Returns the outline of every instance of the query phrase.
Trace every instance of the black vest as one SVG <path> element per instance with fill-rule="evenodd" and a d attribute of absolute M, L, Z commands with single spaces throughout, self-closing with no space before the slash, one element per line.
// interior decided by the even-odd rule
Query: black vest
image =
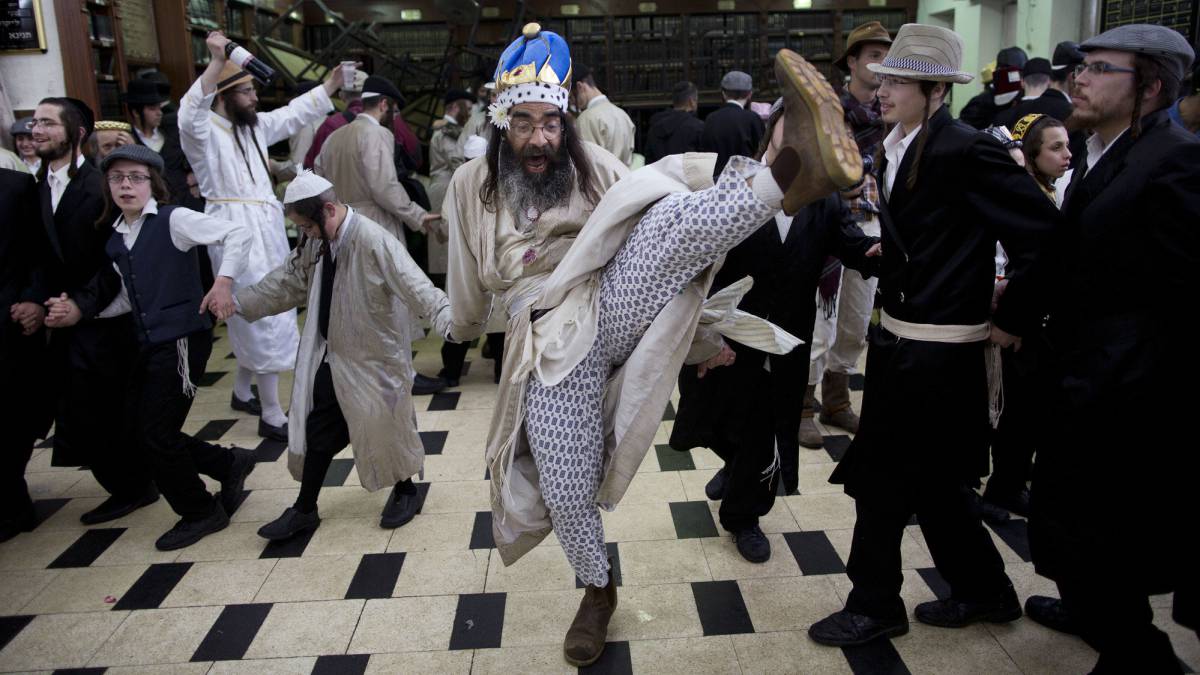
<path fill-rule="evenodd" d="M 169 224 L 174 206 L 162 206 L 157 213 L 146 216 L 132 250 L 127 248 L 122 233 L 114 231 L 106 247 L 106 253 L 119 269 L 129 298 L 140 344 L 153 345 L 168 343 L 195 332 L 210 329 L 213 325 L 208 313 L 200 314 L 199 309 L 204 296 L 200 273 L 198 254 L 195 248 L 185 252 L 177 249 L 171 239 Z"/>

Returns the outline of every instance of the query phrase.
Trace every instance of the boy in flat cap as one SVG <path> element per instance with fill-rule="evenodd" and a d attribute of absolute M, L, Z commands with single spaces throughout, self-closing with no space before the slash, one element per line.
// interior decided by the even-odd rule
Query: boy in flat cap
<path fill-rule="evenodd" d="M 714 176 L 718 176 L 731 156 L 753 156 L 761 144 L 765 131 L 765 124 L 759 116 L 748 109 L 753 93 L 753 81 L 750 75 L 741 71 L 729 71 L 721 80 L 720 87 L 725 103 L 706 117 L 699 145 L 701 151 L 718 153 Z"/>
<path fill-rule="evenodd" d="M 1036 571 L 1056 581 L 1063 600 L 1034 596 L 1026 604 L 1030 616 L 1043 624 L 1078 633 L 1100 653 L 1095 672 L 1181 672 L 1167 635 L 1155 627 L 1148 595 L 1175 592 L 1177 616 L 1194 596 L 1196 572 L 1193 550 L 1198 512 L 1194 486 L 1200 455 L 1180 445 L 1177 428 L 1193 416 L 1200 401 L 1195 385 L 1200 374 L 1200 359 L 1189 333 L 1178 325 L 1182 299 L 1194 295 L 1194 273 L 1200 263 L 1200 140 L 1169 120 L 1168 110 L 1195 55 L 1184 37 L 1172 29 L 1149 25 L 1130 25 L 1112 29 L 1080 45 L 1087 58 L 1077 69 L 1072 123 L 1092 131 L 1084 162 L 1075 171 L 1064 201 L 1065 239 L 1045 331 L 1049 345 L 1046 417 L 1031 485 L 1030 544 Z M 1152 453 L 1127 462 L 1125 456 L 1142 448 Z M 1188 624 L 1196 628 L 1195 604 Z"/>

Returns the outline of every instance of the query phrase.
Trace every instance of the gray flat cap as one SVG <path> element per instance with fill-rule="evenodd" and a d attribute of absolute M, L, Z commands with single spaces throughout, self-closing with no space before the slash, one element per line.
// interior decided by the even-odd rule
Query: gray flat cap
<path fill-rule="evenodd" d="M 1131 24 L 1111 29 L 1080 44 L 1080 50 L 1086 52 L 1101 49 L 1107 49 L 1142 54 L 1153 58 L 1173 70 L 1180 80 L 1189 69 L 1195 57 L 1194 51 L 1184 36 L 1175 30 L 1162 26 L 1146 24 Z"/>
<path fill-rule="evenodd" d="M 721 81 L 721 89 L 728 91 L 749 91 L 753 89 L 752 79 L 750 75 L 741 71 L 730 71 L 724 75 Z"/>
<path fill-rule="evenodd" d="M 31 135 L 32 131 L 32 118 L 24 118 L 13 122 L 10 128 L 10 134 L 14 136 L 19 135 Z"/>
<path fill-rule="evenodd" d="M 106 171 L 113 162 L 120 160 L 127 160 L 143 164 L 152 167 L 161 173 L 164 169 L 164 162 L 160 155 L 144 145 L 123 145 L 114 150 L 102 160 L 99 167 L 101 171 Z"/>

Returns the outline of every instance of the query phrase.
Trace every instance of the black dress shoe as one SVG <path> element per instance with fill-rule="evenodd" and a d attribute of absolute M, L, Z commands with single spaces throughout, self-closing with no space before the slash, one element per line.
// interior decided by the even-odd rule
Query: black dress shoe
<path fill-rule="evenodd" d="M 852 612 L 844 609 L 812 625 L 808 631 L 810 637 L 819 644 L 838 647 L 859 645 L 884 637 L 894 637 L 906 634 L 910 628 L 907 618 L 900 618 L 893 621 L 885 621 Z"/>
<path fill-rule="evenodd" d="M 439 377 L 430 377 L 417 373 L 414 379 L 412 395 L 431 395 L 442 391 L 448 387 L 447 382 Z"/>
<path fill-rule="evenodd" d="M 0 523 L 0 542 L 7 541 L 15 537 L 22 532 L 29 532 L 35 529 L 37 525 L 36 512 L 30 503 L 27 507 L 10 516 L 4 516 Z"/>
<path fill-rule="evenodd" d="M 169 530 L 157 539 L 155 545 L 158 550 L 165 551 L 177 550 L 192 545 L 206 536 L 225 529 L 230 522 L 228 516 L 219 502 L 214 502 L 213 509 L 209 516 L 195 521 L 180 520 Z"/>
<path fill-rule="evenodd" d="M 231 393 L 231 408 L 236 411 L 248 413 L 259 417 L 262 413 L 262 409 L 260 400 L 252 396 L 249 400 L 245 401 L 240 400 L 235 393 Z"/>
<path fill-rule="evenodd" d="M 81 515 L 80 520 L 82 524 L 93 525 L 111 521 L 122 517 L 140 508 L 157 502 L 160 496 L 157 489 L 152 484 L 143 494 L 133 499 L 111 496 L 95 508 Z"/>
<path fill-rule="evenodd" d="M 1044 626 L 1063 633 L 1079 636 L 1080 630 L 1066 610 L 1062 600 L 1052 597 L 1035 595 L 1029 597 L 1024 606 L 1026 615 L 1035 622 Z"/>
<path fill-rule="evenodd" d="M 763 563 L 770 559 L 771 553 L 770 543 L 759 526 L 756 525 L 750 528 L 734 532 L 733 536 L 739 553 L 748 561 L 754 563 Z"/>
<path fill-rule="evenodd" d="M 381 514 L 380 527 L 387 529 L 394 529 L 402 526 L 412 520 L 419 511 L 420 496 L 410 480 L 395 485 Z"/>
<path fill-rule="evenodd" d="M 288 539 L 304 531 L 317 528 L 320 524 L 321 520 L 316 509 L 309 513 L 304 513 L 293 507 L 288 507 L 279 518 L 261 527 L 258 531 L 259 536 L 272 541 L 279 541 Z"/>
<path fill-rule="evenodd" d="M 269 424 L 260 418 L 258 426 L 258 435 L 266 439 L 287 442 L 288 440 L 288 427 L 287 422 L 278 426 L 274 426 Z"/>
<path fill-rule="evenodd" d="M 985 522 L 996 524 L 1007 522 L 1012 518 L 1009 511 L 990 502 L 981 499 L 978 503 L 979 514 Z"/>
<path fill-rule="evenodd" d="M 1014 591 L 1010 586 L 1004 593 L 1002 599 L 988 602 L 968 602 L 951 599 L 931 601 L 919 604 L 915 609 L 914 613 L 918 621 L 930 625 L 951 628 L 962 628 L 978 622 L 1005 623 L 1013 621 L 1022 616 L 1022 607 Z"/>
<path fill-rule="evenodd" d="M 1029 490 L 1023 487 L 1015 491 L 995 489 L 985 489 L 982 499 L 985 505 L 989 504 L 1022 517 L 1028 518 L 1030 495 Z"/>
<path fill-rule="evenodd" d="M 461 376 L 455 377 L 448 376 L 446 371 L 444 368 L 438 373 L 437 378 L 445 382 L 447 387 L 459 387 Z M 418 373 L 418 377 L 425 377 L 420 375 Z"/>
<path fill-rule="evenodd" d="M 724 498 L 727 487 L 728 471 L 726 467 L 721 467 L 705 486 L 705 493 L 709 500 L 716 501 L 720 501 Z"/>
<path fill-rule="evenodd" d="M 233 455 L 232 462 L 228 477 L 221 482 L 220 500 L 226 515 L 232 515 L 244 499 L 244 483 L 247 476 L 253 471 L 256 466 L 255 454 L 252 450 L 240 448 L 230 448 Z"/>

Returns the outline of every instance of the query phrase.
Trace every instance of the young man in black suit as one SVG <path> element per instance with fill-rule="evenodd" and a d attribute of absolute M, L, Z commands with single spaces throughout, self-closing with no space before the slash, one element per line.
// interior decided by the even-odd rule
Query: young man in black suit
<path fill-rule="evenodd" d="M 753 93 L 753 81 L 749 74 L 739 71 L 731 71 L 722 78 L 721 88 L 725 103 L 705 118 L 699 145 L 700 151 L 718 153 L 714 176 L 719 176 L 731 156 L 753 156 L 757 151 L 764 135 L 764 123 L 758 115 L 748 109 Z"/>
<path fill-rule="evenodd" d="M 84 524 L 96 524 L 112 520 L 159 499 L 145 465 L 133 453 L 134 444 L 127 442 L 121 397 L 136 348 L 133 324 L 129 315 L 108 317 L 103 311 L 98 318 L 68 329 L 54 330 L 50 340 L 50 359 L 57 370 L 57 410 L 54 439 L 53 463 L 60 466 L 87 465 L 111 497 L 80 517 Z M 37 187 L 41 218 L 52 252 L 45 267 L 47 299 L 64 293 L 76 298 L 101 267 L 111 265 L 104 251 L 112 228 L 97 223 L 104 209 L 103 176 L 84 158 L 82 148 L 95 123 L 91 110 L 80 100 L 65 98 L 46 98 L 36 107 L 32 133 L 43 163 Z"/>

